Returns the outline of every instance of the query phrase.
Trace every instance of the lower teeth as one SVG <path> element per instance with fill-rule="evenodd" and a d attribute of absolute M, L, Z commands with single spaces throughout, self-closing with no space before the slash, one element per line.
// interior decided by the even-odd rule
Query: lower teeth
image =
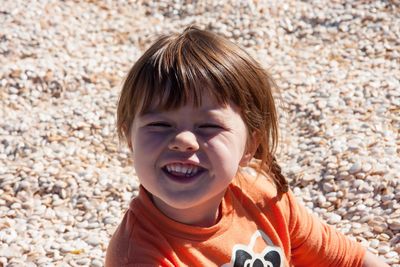
<path fill-rule="evenodd" d="M 167 172 L 170 173 L 172 175 L 176 176 L 187 177 L 191 177 L 195 175 L 194 173 L 187 173 L 171 172 Z"/>
<path fill-rule="evenodd" d="M 170 174 L 175 176 L 186 177 L 190 177 L 194 176 L 199 172 L 195 171 L 197 172 L 184 173 L 180 172 L 170 171 L 166 169 L 164 169 L 166 172 Z"/>

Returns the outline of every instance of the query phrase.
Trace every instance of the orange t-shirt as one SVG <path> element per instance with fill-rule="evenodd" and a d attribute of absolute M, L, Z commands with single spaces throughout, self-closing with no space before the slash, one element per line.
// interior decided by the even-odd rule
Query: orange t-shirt
<path fill-rule="evenodd" d="M 121 223 L 115 232 L 109 244 L 106 257 L 106 267 L 141 266 L 233 266 L 271 266 L 275 267 L 292 266 L 323 267 L 333 266 L 354 267 L 361 266 L 365 251 L 359 244 L 348 239 L 342 234 L 319 220 L 316 216 L 310 214 L 303 206 L 299 205 L 291 191 L 283 194 L 279 197 L 273 184 L 266 178 L 261 175 L 258 179 L 248 175 L 240 175 L 229 185 L 220 206 L 220 220 L 214 225 L 210 227 L 199 227 L 182 224 L 167 217 L 154 206 L 145 189 L 141 187 L 138 197 L 133 200 Z"/>

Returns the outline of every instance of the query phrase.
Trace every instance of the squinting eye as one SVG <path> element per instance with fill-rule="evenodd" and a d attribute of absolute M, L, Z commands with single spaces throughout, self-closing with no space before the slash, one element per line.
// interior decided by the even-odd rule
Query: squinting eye
<path fill-rule="evenodd" d="M 218 125 L 214 124 L 203 124 L 198 127 L 200 128 L 210 128 L 221 129 L 222 127 Z"/>
<path fill-rule="evenodd" d="M 145 126 L 152 127 L 171 127 L 171 125 L 167 123 L 163 122 L 152 122 L 154 123 L 150 123 Z"/>

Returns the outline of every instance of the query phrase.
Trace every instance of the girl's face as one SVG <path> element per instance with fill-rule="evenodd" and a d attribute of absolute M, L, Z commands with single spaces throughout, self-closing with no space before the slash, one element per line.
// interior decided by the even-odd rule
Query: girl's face
<path fill-rule="evenodd" d="M 252 154 L 246 150 L 248 138 L 246 125 L 242 119 L 238 107 L 233 104 L 222 106 L 216 102 L 214 98 L 204 94 L 201 107 L 196 108 L 191 103 L 171 111 L 152 109 L 144 114 L 135 117 L 131 130 L 131 137 L 130 141 L 133 149 L 132 155 L 135 168 L 141 184 L 152 196 L 155 204 L 163 213 L 175 220 L 185 223 L 198 225 L 203 224 L 211 224 L 210 220 L 215 220 L 215 215 L 227 187 L 236 174 L 240 164 L 246 164 Z"/>

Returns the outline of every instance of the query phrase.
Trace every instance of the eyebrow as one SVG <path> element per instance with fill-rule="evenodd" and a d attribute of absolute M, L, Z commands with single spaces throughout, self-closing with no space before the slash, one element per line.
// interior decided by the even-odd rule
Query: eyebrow
<path fill-rule="evenodd" d="M 154 116 L 160 113 L 161 112 L 151 111 L 144 111 L 146 112 L 142 112 L 140 115 L 140 116 L 145 117 L 150 116 Z"/>
<path fill-rule="evenodd" d="M 144 112 L 138 116 L 143 120 L 145 120 L 152 119 L 154 117 L 160 117 L 161 115 L 161 113 L 160 112 L 148 111 L 149 112 Z"/>

